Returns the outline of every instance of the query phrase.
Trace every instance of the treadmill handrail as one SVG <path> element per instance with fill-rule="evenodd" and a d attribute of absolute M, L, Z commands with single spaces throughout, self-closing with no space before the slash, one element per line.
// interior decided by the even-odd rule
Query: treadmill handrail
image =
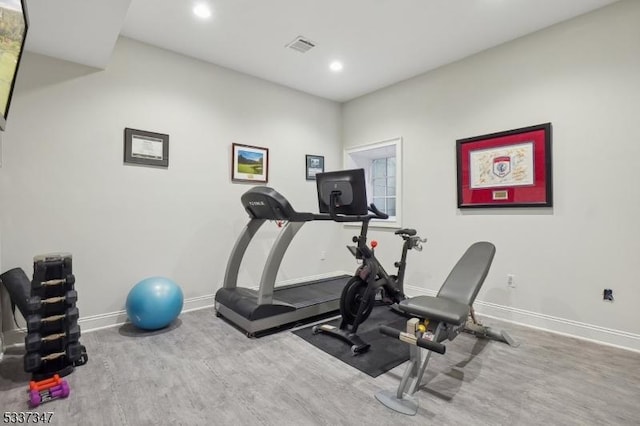
<path fill-rule="evenodd" d="M 304 224 L 304 222 L 290 222 L 284 226 L 278 235 L 268 255 L 262 274 L 259 285 L 258 296 L 258 305 L 273 303 L 273 296 L 277 274 L 285 254 L 291 242 L 297 233 Z"/>
<path fill-rule="evenodd" d="M 236 241 L 227 262 L 223 284 L 223 288 L 231 289 L 237 287 L 237 283 L 240 266 L 245 253 L 251 241 L 259 229 L 266 221 L 266 219 L 251 219 L 245 226 Z"/>

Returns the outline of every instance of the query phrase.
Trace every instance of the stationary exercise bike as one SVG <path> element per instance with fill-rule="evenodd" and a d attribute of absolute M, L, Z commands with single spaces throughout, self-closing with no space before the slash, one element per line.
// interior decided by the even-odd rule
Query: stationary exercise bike
<path fill-rule="evenodd" d="M 367 245 L 367 236 L 369 221 L 373 218 L 385 219 L 389 217 L 377 209 L 374 204 L 370 204 L 369 211 L 373 213 L 368 219 L 363 221 L 359 236 L 354 236 L 352 241 L 357 245 L 347 247 L 354 257 L 362 262 L 355 272 L 354 276 L 347 282 L 342 292 L 340 302 L 341 323 L 339 328 L 328 324 L 313 326 L 313 334 L 324 333 L 339 338 L 350 344 L 353 355 L 365 353 L 371 346 L 357 335 L 358 327 L 369 317 L 377 301 L 394 306 L 405 299 L 403 284 L 405 275 L 407 252 L 412 249 L 422 251 L 422 245 L 426 240 L 419 237 L 415 229 L 399 229 L 394 233 L 400 236 L 404 241 L 401 254 L 401 259 L 394 264 L 397 269 L 397 275 L 389 275 L 374 254 L 377 241 L 371 241 L 371 249 Z"/>

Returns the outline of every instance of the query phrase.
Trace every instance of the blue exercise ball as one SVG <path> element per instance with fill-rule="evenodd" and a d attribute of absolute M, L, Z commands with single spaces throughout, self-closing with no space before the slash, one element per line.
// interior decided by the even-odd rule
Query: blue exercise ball
<path fill-rule="evenodd" d="M 155 330 L 163 328 L 167 326 L 179 316 L 183 306 L 183 294 L 180 286 L 168 278 L 160 277 L 151 277 L 138 282 L 130 291 L 126 300 L 126 309 L 129 319 L 136 327 L 147 330 Z"/>

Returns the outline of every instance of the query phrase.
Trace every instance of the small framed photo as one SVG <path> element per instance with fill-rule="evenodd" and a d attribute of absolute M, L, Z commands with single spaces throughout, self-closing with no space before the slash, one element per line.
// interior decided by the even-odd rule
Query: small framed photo
<path fill-rule="evenodd" d="M 133 129 L 129 128 L 125 128 L 124 133 L 124 162 L 149 166 L 168 167 L 169 157 L 169 135 L 158 133 Z"/>
<path fill-rule="evenodd" d="M 232 182 L 268 182 L 269 154 L 268 148 L 232 143 Z"/>
<path fill-rule="evenodd" d="M 457 154 L 458 208 L 524 207 L 552 207 L 551 122 L 538 125 L 463 139 L 457 141 Z"/>
<path fill-rule="evenodd" d="M 306 180 L 316 180 L 316 173 L 324 173 L 324 156 L 314 155 L 306 155 Z"/>

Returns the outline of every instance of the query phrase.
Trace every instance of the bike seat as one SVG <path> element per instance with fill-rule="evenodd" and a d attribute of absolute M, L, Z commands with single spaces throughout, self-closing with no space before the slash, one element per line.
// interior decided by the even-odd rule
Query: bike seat
<path fill-rule="evenodd" d="M 414 229 L 405 228 L 395 231 L 395 234 L 398 235 L 402 235 L 413 236 L 417 234 L 417 231 Z"/>

